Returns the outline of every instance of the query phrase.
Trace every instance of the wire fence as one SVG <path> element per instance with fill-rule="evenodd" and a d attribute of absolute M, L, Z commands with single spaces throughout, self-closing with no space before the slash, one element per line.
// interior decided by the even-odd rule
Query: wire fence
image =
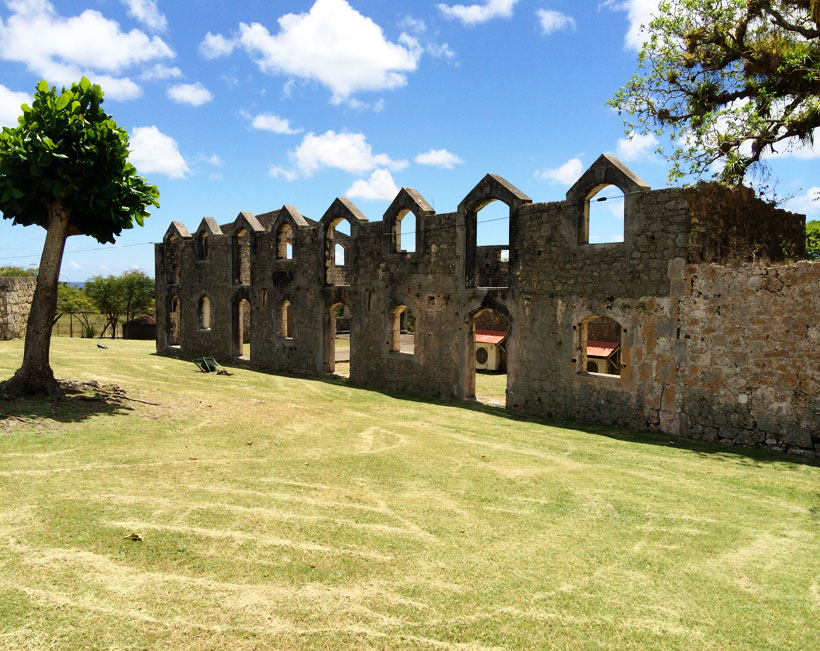
<path fill-rule="evenodd" d="M 70 315 L 63 315 L 52 328 L 52 336 L 72 337 L 79 338 L 83 336 L 84 332 L 84 324 L 78 317 Z M 100 337 L 107 323 L 107 318 L 101 314 L 91 314 L 88 319 L 89 325 L 94 329 L 94 337 Z M 122 334 L 121 328 L 122 324 L 118 324 L 116 332 L 116 336 L 121 338 Z M 111 337 L 111 330 L 110 327 L 105 330 L 105 337 Z"/>

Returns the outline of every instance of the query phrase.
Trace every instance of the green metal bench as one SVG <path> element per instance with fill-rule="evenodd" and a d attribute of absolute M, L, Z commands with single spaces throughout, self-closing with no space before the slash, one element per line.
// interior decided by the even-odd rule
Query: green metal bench
<path fill-rule="evenodd" d="M 191 360 L 202 372 L 211 373 L 215 372 L 218 374 L 230 375 L 231 374 L 212 357 L 202 357 Z"/>

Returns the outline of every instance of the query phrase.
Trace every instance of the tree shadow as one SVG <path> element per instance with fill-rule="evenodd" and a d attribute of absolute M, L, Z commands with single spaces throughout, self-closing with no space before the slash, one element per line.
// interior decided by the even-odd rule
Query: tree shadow
<path fill-rule="evenodd" d="M 47 426 L 49 420 L 61 423 L 81 422 L 95 416 L 108 414 L 113 415 L 130 413 L 134 408 L 120 396 L 90 390 L 79 393 L 69 394 L 59 400 L 53 400 L 46 396 L 30 395 L 17 396 L 10 398 L 0 395 L 0 430 L 7 432 L 21 425 Z"/>

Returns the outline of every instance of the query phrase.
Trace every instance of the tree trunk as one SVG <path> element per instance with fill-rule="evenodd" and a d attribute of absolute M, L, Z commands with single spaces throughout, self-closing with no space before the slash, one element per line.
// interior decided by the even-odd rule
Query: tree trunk
<path fill-rule="evenodd" d="M 56 200 L 48 206 L 49 219 L 46 237 L 41 257 L 35 290 L 27 323 L 23 362 L 20 368 L 11 379 L 0 385 L 0 390 L 8 394 L 30 393 L 45 394 L 56 397 L 61 394 L 49 363 L 49 355 L 52 323 L 57 303 L 58 281 L 68 228 L 70 213 L 70 209 L 63 207 L 61 200 Z"/>

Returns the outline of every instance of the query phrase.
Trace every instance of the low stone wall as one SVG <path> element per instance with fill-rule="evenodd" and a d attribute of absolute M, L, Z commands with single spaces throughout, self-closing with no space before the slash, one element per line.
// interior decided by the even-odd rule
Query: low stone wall
<path fill-rule="evenodd" d="M 696 439 L 770 448 L 809 457 L 820 455 L 820 290 L 820 262 L 801 262 L 766 267 L 756 266 L 687 265 L 685 271 L 687 294 L 680 298 L 676 383 L 678 390 L 681 435 Z"/>
<path fill-rule="evenodd" d="M 28 317 L 36 283 L 36 277 L 0 277 L 0 340 L 10 340 L 24 336 Z"/>

